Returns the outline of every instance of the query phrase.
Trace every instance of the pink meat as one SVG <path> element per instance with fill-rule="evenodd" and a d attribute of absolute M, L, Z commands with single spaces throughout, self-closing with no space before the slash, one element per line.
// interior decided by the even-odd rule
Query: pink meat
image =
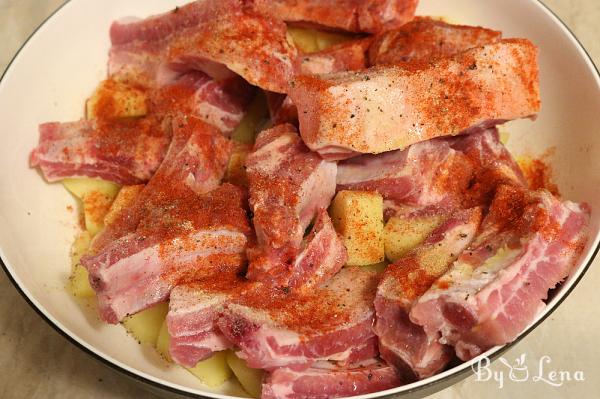
<path fill-rule="evenodd" d="M 250 83 L 266 90 L 283 93 L 287 92 L 287 85 L 293 74 L 293 61 L 296 57 L 296 49 L 288 43 L 286 36 L 286 27 L 283 22 L 250 12 L 235 10 L 202 23 L 178 37 L 169 44 L 167 59 L 170 68 L 178 71 L 193 70 L 200 70 L 219 80 L 239 74 Z"/>
<path fill-rule="evenodd" d="M 237 272 L 242 266 L 249 228 L 243 206 L 244 193 L 237 187 L 225 184 L 219 187 L 225 168 L 231 146 L 215 129 L 195 118 L 174 120 L 175 133 L 169 152 L 159 170 L 140 194 L 132 206 L 120 214 L 92 243 L 93 254 L 83 257 L 82 264 L 89 270 L 91 284 L 97 292 L 101 315 L 107 322 L 116 323 L 126 316 L 166 299 L 172 287 L 182 282 L 229 271 Z"/>
<path fill-rule="evenodd" d="M 396 29 L 385 31 L 375 37 L 373 44 L 369 50 L 370 65 L 393 64 L 398 64 L 411 61 L 429 61 L 438 58 L 451 56 L 472 48 L 496 42 L 501 39 L 501 32 L 479 27 L 448 24 L 442 21 L 426 17 L 417 17 L 410 22 Z"/>
<path fill-rule="evenodd" d="M 297 106 L 302 137 L 308 147 L 329 159 L 344 159 L 360 153 L 374 154 L 405 148 L 412 144 L 441 136 L 455 135 L 473 128 L 491 127 L 502 121 L 534 116 L 540 109 L 537 55 L 537 48 L 529 41 L 522 39 L 511 39 L 472 49 L 449 58 L 443 58 L 431 63 L 413 63 L 402 66 L 379 66 L 360 72 L 350 72 L 322 75 L 298 75 L 290 85 L 289 95 Z"/>
<path fill-rule="evenodd" d="M 30 166 L 40 168 L 46 180 L 51 182 L 70 177 L 97 177 L 122 184 L 137 184 L 149 180 L 160 164 L 168 147 L 170 139 L 169 131 L 150 119 L 117 122 L 107 125 L 101 122 L 81 120 L 77 122 L 61 123 L 56 122 L 41 124 L 39 128 L 40 136 L 39 145 L 30 153 Z"/>
<path fill-rule="evenodd" d="M 451 358 L 451 349 L 439 343 L 436 334 L 427 334 L 422 327 L 411 322 L 408 315 L 413 304 L 441 275 L 445 273 L 452 263 L 474 238 L 480 223 L 482 213 L 480 208 L 473 208 L 468 210 L 456 212 L 431 234 L 424 244 L 396 262 L 387 267 L 379 284 L 375 300 L 376 318 L 374 330 L 378 337 L 381 356 L 407 381 L 425 378 L 435 374 L 443 369 Z"/>
<path fill-rule="evenodd" d="M 224 307 L 244 290 L 247 285 L 236 276 L 218 276 L 218 280 L 213 278 L 196 281 L 192 283 L 178 286 L 172 290 L 170 296 L 169 311 L 167 317 L 167 324 L 170 337 L 169 353 L 175 362 L 191 368 L 199 361 L 209 357 L 214 352 L 230 348 L 231 344 L 219 330 L 216 322 Z"/>
<path fill-rule="evenodd" d="M 157 41 L 168 37 L 180 31 L 197 25 L 202 22 L 209 20 L 226 11 L 241 8 L 241 1 L 235 0 L 198 0 L 174 9 L 168 12 L 139 20 L 130 18 L 114 22 L 111 26 L 110 31 L 110 37 L 113 45 L 121 45 L 137 41 Z"/>
<path fill-rule="evenodd" d="M 493 128 L 449 138 L 438 138 L 415 144 L 404 150 L 398 150 L 376 155 L 362 155 L 338 163 L 337 190 L 351 189 L 356 190 L 375 190 L 381 193 L 385 200 L 386 217 L 398 213 L 410 213 L 434 209 L 450 209 L 465 208 L 489 204 L 498 184 L 508 184 L 525 187 L 527 184 L 519 167 L 507 149 L 500 141 L 497 129 Z"/>
<path fill-rule="evenodd" d="M 296 288 L 309 289 L 319 285 L 327 281 L 335 275 L 345 264 L 347 260 L 347 252 L 344 244 L 337 234 L 326 210 L 322 208 L 319 212 L 313 228 L 305 240 L 304 248 L 292 262 L 284 278 L 287 286 L 291 288 Z M 255 273 L 260 273 L 255 269 L 250 269 Z"/>
<path fill-rule="evenodd" d="M 365 360 L 356 358 L 363 356 L 374 357 L 374 334 L 371 328 L 374 316 L 373 301 L 379 276 L 375 273 L 357 268 L 344 268 L 329 282 L 321 288 L 306 293 L 298 294 L 284 288 L 274 288 L 267 292 L 264 288 L 245 293 L 226 308 L 219 322 L 219 327 L 226 337 L 240 349 L 239 356 L 247 360 L 249 367 L 269 369 L 292 365 L 305 367 L 319 360 L 329 360 L 343 362 Z M 364 347 L 371 345 L 372 350 Z"/>
<path fill-rule="evenodd" d="M 412 19 L 417 6 L 418 0 L 254 0 L 254 6 L 260 12 L 289 22 L 300 23 L 305 25 L 339 29 L 356 32 L 377 32 L 401 26 Z"/>
<path fill-rule="evenodd" d="M 305 230 L 317 214 L 320 209 L 327 208 L 335 192 L 336 163 L 323 160 L 316 154 L 308 150 L 292 125 L 280 125 L 260 133 L 255 144 L 254 150 L 248 157 L 246 161 L 250 197 L 249 202 L 254 215 L 253 221 L 258 241 L 258 248 L 254 251 L 248 277 L 260 279 L 274 277 L 282 272 L 281 266 L 293 260 L 300 250 Z"/>
<path fill-rule="evenodd" d="M 456 205 L 469 184 L 473 169 L 471 164 L 463 153 L 452 148 L 446 139 L 435 139 L 415 144 L 404 150 L 398 150 L 376 155 L 364 155 L 338 163 L 337 184 L 337 190 L 377 190 L 385 199 L 398 204 L 420 207 L 432 205 Z"/>
<path fill-rule="evenodd" d="M 318 364 L 308 369 L 300 371 L 288 368 L 281 368 L 274 370 L 267 375 L 263 383 L 261 399 L 323 399 L 356 396 L 390 389 L 402 385 L 404 381 L 399 378 L 393 369 L 380 361 L 374 359 L 347 367 L 337 367 L 324 363 Z"/>
<path fill-rule="evenodd" d="M 245 113 L 254 93 L 253 88 L 241 78 L 236 77 L 220 82 L 214 80 L 204 73 L 198 71 L 194 71 L 185 74 L 159 89 L 153 91 L 151 97 L 151 111 L 161 115 L 167 115 L 181 113 L 194 116 L 214 126 L 228 137 L 239 124 Z"/>
<path fill-rule="evenodd" d="M 370 39 L 362 39 L 358 40 L 353 40 L 339 44 L 325 50 L 308 54 L 299 54 L 294 62 L 295 74 L 320 74 L 363 69 L 366 67 L 366 58 L 365 53 L 370 43 Z M 297 125 L 298 121 L 298 116 L 297 109 L 289 97 L 283 94 L 268 92 L 267 97 L 271 119 L 275 125 L 283 123 L 292 123 Z"/>
<path fill-rule="evenodd" d="M 422 326 L 430 334 L 439 334 L 441 343 L 453 345 L 459 358 L 467 360 L 496 345 L 502 345 L 515 339 L 521 331 L 529 325 L 544 307 L 548 292 L 570 274 L 587 240 L 588 207 L 567 201 L 561 202 L 546 191 L 533 192 L 511 186 L 501 186 L 498 190 L 489 214 L 483 224 L 483 230 L 469 249 L 464 252 L 448 272 L 437 281 L 418 301 L 411 310 L 410 317 L 413 322 Z"/>
<path fill-rule="evenodd" d="M 299 54 L 295 62 L 295 69 L 297 74 L 323 74 L 346 71 L 359 70 L 366 68 L 366 52 L 372 40 L 366 39 L 352 40 L 340 43 L 324 50 L 307 54 Z"/>

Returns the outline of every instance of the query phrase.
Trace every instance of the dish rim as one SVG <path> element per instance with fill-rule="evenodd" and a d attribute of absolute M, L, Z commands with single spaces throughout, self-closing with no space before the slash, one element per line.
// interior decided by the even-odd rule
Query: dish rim
<path fill-rule="evenodd" d="M 9 270 L 2 257 L 2 251 L 0 247 L 0 265 L 11 283 L 26 302 L 45 322 L 69 342 L 96 360 L 127 377 L 149 387 L 190 398 L 216 398 L 223 399 L 236 398 L 234 396 L 208 392 L 200 394 L 177 388 L 167 381 L 159 382 L 145 376 L 146 373 L 128 366 L 109 356 L 104 356 L 87 347 L 74 336 L 59 326 L 60 322 L 54 321 L 52 317 L 34 303 Z M 488 357 L 492 362 L 518 343 L 533 331 L 553 313 L 572 292 L 584 277 L 600 251 L 600 241 L 595 248 L 590 248 L 591 256 L 577 277 L 556 302 L 546 312 L 540 319 L 525 330 L 512 342 L 495 348 L 490 349 L 491 353 Z M 463 366 L 473 360 L 444 371 L 447 375 L 401 392 L 397 392 L 402 386 L 388 390 L 355 396 L 365 398 L 390 398 L 396 395 L 408 395 L 425 390 L 436 385 L 442 385 L 446 382 L 454 380 L 453 385 L 470 375 L 474 370 L 474 364 L 469 367 Z M 600 70 L 587 50 L 569 26 L 548 6 L 541 0 L 531 0 L 545 11 L 567 34 L 595 71 L 596 80 L 600 85 Z M 5 77 L 20 54 L 39 30 L 67 5 L 73 2 L 70 0 L 66 0 L 38 25 L 21 45 L 15 53 L 0 76 L 0 88 Z M 157 376 L 153 378 L 160 380 Z"/>

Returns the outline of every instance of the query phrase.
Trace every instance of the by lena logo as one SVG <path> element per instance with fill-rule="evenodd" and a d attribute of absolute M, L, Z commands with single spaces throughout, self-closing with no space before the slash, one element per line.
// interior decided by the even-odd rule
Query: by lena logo
<path fill-rule="evenodd" d="M 492 381 L 497 382 L 499 390 L 503 388 L 506 380 L 518 383 L 528 382 L 539 383 L 544 383 L 556 387 L 560 387 L 565 383 L 570 381 L 581 382 L 585 381 L 584 372 L 579 370 L 575 371 L 561 370 L 557 370 L 551 366 L 552 361 L 550 357 L 546 355 L 541 357 L 535 366 L 530 368 L 527 363 L 526 353 L 522 353 L 512 364 L 502 356 L 499 360 L 503 367 L 494 369 L 490 368 L 491 360 L 485 356 L 472 366 L 477 382 Z"/>

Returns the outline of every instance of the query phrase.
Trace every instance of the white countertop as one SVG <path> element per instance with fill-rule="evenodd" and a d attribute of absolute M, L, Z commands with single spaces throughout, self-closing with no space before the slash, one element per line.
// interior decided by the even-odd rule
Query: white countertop
<path fill-rule="evenodd" d="M 528 367 L 529 379 L 523 382 L 511 382 L 507 367 L 497 361 L 491 369 L 504 377 L 503 387 L 499 389 L 499 381 L 480 382 L 473 376 L 431 397 L 437 399 L 518 398 L 526 397 L 531 399 L 564 398 L 592 399 L 600 397 L 600 307 L 596 305 L 600 283 L 600 258 L 595 263 L 575 290 L 549 319 L 503 356 L 513 366 L 517 357 L 526 354 L 524 364 Z M 0 398 L 62 398 L 159 398 L 139 385 L 98 362 L 69 343 L 41 319 L 12 286 L 4 273 L 0 271 Z M 37 26 L 61 4 L 63 0 L 0 0 L 0 72 L 4 69 L 17 50 Z M 600 66 L 600 0 L 544 0 L 576 34 L 590 53 L 596 64 Z M 570 372 L 571 380 L 558 387 L 551 385 L 540 378 L 534 381 L 540 374 L 540 362 L 548 361 L 547 355 L 552 362 L 543 364 L 542 375 L 548 380 L 550 370 Z M 524 376 L 524 370 L 514 370 L 513 377 L 517 378 Z M 576 376 L 580 380 L 583 374 L 584 381 L 575 381 Z M 576 371 L 584 372 L 576 375 Z"/>

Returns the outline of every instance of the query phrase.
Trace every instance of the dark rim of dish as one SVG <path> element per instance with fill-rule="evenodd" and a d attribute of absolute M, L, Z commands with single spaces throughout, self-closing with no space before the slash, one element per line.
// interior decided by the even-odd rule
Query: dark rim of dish
<path fill-rule="evenodd" d="M 13 285 L 25 300 L 45 322 L 72 344 L 105 365 L 136 381 L 141 382 L 157 389 L 188 397 L 201 398 L 210 398 L 214 396 L 205 396 L 174 388 L 157 382 L 130 371 L 116 364 L 87 348 L 53 322 L 34 304 L 17 283 L 0 256 L 0 265 Z M 591 257 L 578 277 L 559 300 L 534 324 L 524 331 L 512 342 L 503 346 L 490 356 L 490 360 L 494 361 L 509 349 L 518 343 L 550 316 L 571 293 L 586 273 L 600 250 L 600 242 L 593 251 Z M 450 374 L 442 378 L 405 391 L 400 393 L 390 393 L 377 397 L 384 398 L 390 398 L 399 395 L 409 395 L 430 388 L 436 384 L 441 385 L 454 379 L 455 383 L 468 377 L 472 372 L 472 368 L 468 367 Z M 600 71 L 583 45 L 574 33 L 559 16 L 540 0 L 535 0 L 559 22 L 576 42 L 578 46 L 584 53 L 595 69 L 597 77 L 600 78 Z M 72 0 L 67 0 L 46 18 L 29 36 L 15 54 L 0 77 L 0 84 L 16 59 L 35 34 L 56 14 Z"/>

